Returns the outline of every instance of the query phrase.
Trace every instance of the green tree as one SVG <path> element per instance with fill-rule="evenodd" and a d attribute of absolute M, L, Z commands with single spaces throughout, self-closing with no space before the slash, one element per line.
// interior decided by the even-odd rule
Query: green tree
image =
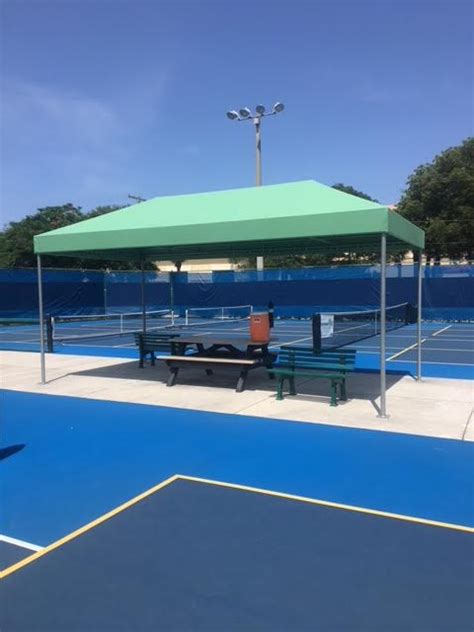
<path fill-rule="evenodd" d="M 38 234 L 69 225 L 84 219 L 81 208 L 69 203 L 64 205 L 41 208 L 34 214 L 28 215 L 22 220 L 9 223 L 2 232 L 0 254 L 0 267 L 32 267 L 36 265 L 36 257 L 33 251 L 33 237 Z M 45 256 L 43 262 L 45 266 L 49 267 L 53 266 L 62 267 L 56 258 Z M 64 258 L 60 258 L 63 263 Z"/>
<path fill-rule="evenodd" d="M 359 191 L 350 185 L 346 185 L 342 183 L 336 183 L 331 187 L 338 190 L 358 197 L 364 199 L 378 203 L 378 200 L 374 198 L 363 192 Z"/>
<path fill-rule="evenodd" d="M 52 206 L 41 208 L 35 213 L 17 222 L 10 222 L 0 234 L 0 268 L 31 267 L 36 267 L 36 256 L 33 250 L 33 239 L 35 235 L 59 228 L 122 208 L 116 205 L 100 206 L 88 212 L 83 212 L 80 207 L 68 203 L 61 206 Z M 81 268 L 98 269 L 107 268 L 123 270 L 136 268 L 136 262 L 105 260 L 84 259 L 73 257 L 61 257 L 42 255 L 42 262 L 44 267 L 66 268 Z M 154 264 L 148 263 L 146 269 L 155 269 Z"/>
<path fill-rule="evenodd" d="M 445 150 L 430 163 L 419 166 L 408 178 L 407 187 L 396 209 L 408 219 L 426 231 L 426 255 L 438 262 L 442 256 L 457 260 L 465 259 L 472 260 L 474 256 L 474 138 L 468 138 L 461 145 Z"/>

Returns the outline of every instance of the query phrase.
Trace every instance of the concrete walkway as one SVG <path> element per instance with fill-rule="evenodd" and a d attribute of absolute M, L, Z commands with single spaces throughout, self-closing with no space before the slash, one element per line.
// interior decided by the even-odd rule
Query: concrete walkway
<path fill-rule="evenodd" d="M 219 369 L 210 378 L 199 368 L 182 369 L 177 384 L 171 388 L 166 387 L 167 368 L 159 363 L 154 367 L 138 368 L 138 362 L 124 359 L 53 354 L 47 356 L 47 385 L 40 385 L 39 353 L 6 352 L 1 352 L 2 385 L 3 389 L 85 398 L 183 408 L 332 425 L 379 430 L 462 440 L 474 441 L 474 382 L 466 380 L 427 378 L 421 384 L 408 376 L 387 376 L 387 408 L 390 415 L 389 419 L 377 418 L 379 383 L 378 375 L 358 373 L 348 376 L 347 388 L 349 400 L 334 408 L 329 407 L 329 383 L 325 380 L 301 380 L 297 383 L 298 393 L 297 397 L 285 397 L 284 401 L 275 401 L 275 386 L 263 369 L 250 373 L 245 391 L 239 394 L 234 391 L 237 377 L 235 370 Z"/>

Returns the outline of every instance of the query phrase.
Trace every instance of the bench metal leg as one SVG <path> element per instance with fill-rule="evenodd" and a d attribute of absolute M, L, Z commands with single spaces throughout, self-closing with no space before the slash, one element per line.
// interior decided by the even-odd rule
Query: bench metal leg
<path fill-rule="evenodd" d="M 330 406 L 337 406 L 337 385 L 336 381 L 332 380 L 331 381 L 331 399 Z"/>
<path fill-rule="evenodd" d="M 167 386 L 170 387 L 174 385 L 176 381 L 179 369 L 177 368 L 179 367 L 170 367 L 169 370 L 170 371 L 167 383 Z"/>
<path fill-rule="evenodd" d="M 272 369 L 273 367 L 273 362 L 268 362 L 270 363 L 265 363 L 265 367 L 268 369 Z M 273 380 L 275 379 L 275 375 L 274 374 L 269 372 L 268 374 L 269 378 L 269 379 Z"/>
<path fill-rule="evenodd" d="M 281 377 L 278 379 L 277 388 L 276 400 L 280 401 L 284 399 L 283 392 L 284 380 L 285 379 Z"/>
<path fill-rule="evenodd" d="M 340 384 L 340 392 L 341 400 L 346 401 L 347 401 L 346 387 L 345 380 L 346 379 L 343 379 Z"/>
<path fill-rule="evenodd" d="M 139 362 L 139 368 L 144 368 L 144 356 L 143 352 L 140 351 Z"/>
<path fill-rule="evenodd" d="M 295 379 L 294 377 L 290 377 L 289 380 L 289 395 L 294 396 L 296 396 L 297 395 L 295 383 Z"/>
<path fill-rule="evenodd" d="M 155 354 L 152 350 L 151 355 L 151 365 L 154 366 L 155 366 Z"/>
<path fill-rule="evenodd" d="M 242 370 L 240 373 L 239 378 L 237 383 L 236 392 L 240 392 L 239 393 L 243 391 L 245 387 L 245 384 L 248 372 L 247 370 Z"/>

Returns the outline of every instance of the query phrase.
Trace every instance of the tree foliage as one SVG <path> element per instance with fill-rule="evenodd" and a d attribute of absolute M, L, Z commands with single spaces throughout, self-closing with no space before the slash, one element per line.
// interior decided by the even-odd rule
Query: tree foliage
<path fill-rule="evenodd" d="M 10 222 L 0 234 L 0 268 L 29 267 L 36 267 L 36 256 L 33 250 L 33 239 L 35 235 L 59 228 L 117 210 L 122 207 L 116 205 L 100 206 L 88 212 L 83 212 L 80 207 L 68 203 L 61 206 L 52 206 L 41 208 L 35 213 L 17 222 Z M 42 255 L 42 263 L 44 267 L 101 269 L 105 268 L 120 269 L 132 269 L 136 268 L 136 262 L 105 260 L 84 259 L 72 257 L 62 257 Z M 147 269 L 156 269 L 151 263 L 147 265 Z"/>
<path fill-rule="evenodd" d="M 472 260 L 474 256 L 474 138 L 468 138 L 461 145 L 447 149 L 439 155 L 430 163 L 419 166 L 408 179 L 407 186 L 396 210 L 426 231 L 426 255 L 439 261 L 442 256 L 457 260 L 465 259 Z"/>
<path fill-rule="evenodd" d="M 336 189 L 354 196 L 374 202 L 379 202 L 374 198 L 373 198 L 367 194 L 356 189 L 350 185 L 346 185 L 342 183 L 337 183 L 333 185 L 332 184 L 332 188 Z"/>

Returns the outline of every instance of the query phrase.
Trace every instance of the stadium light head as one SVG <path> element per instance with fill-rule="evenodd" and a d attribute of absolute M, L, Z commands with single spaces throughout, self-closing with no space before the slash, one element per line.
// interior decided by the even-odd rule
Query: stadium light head
<path fill-rule="evenodd" d="M 239 115 L 237 111 L 233 110 L 226 112 L 227 117 L 231 120 L 234 120 L 239 119 Z"/>
<path fill-rule="evenodd" d="M 279 113 L 283 111 L 285 106 L 284 105 L 282 102 L 276 102 L 273 107 L 273 113 Z"/>
<path fill-rule="evenodd" d="M 250 117 L 253 115 L 248 107 L 246 107 L 239 110 L 240 117 L 245 119 Z"/>
<path fill-rule="evenodd" d="M 261 104 L 258 104 L 255 109 L 258 115 L 259 114 L 261 117 L 265 112 L 265 106 Z"/>

